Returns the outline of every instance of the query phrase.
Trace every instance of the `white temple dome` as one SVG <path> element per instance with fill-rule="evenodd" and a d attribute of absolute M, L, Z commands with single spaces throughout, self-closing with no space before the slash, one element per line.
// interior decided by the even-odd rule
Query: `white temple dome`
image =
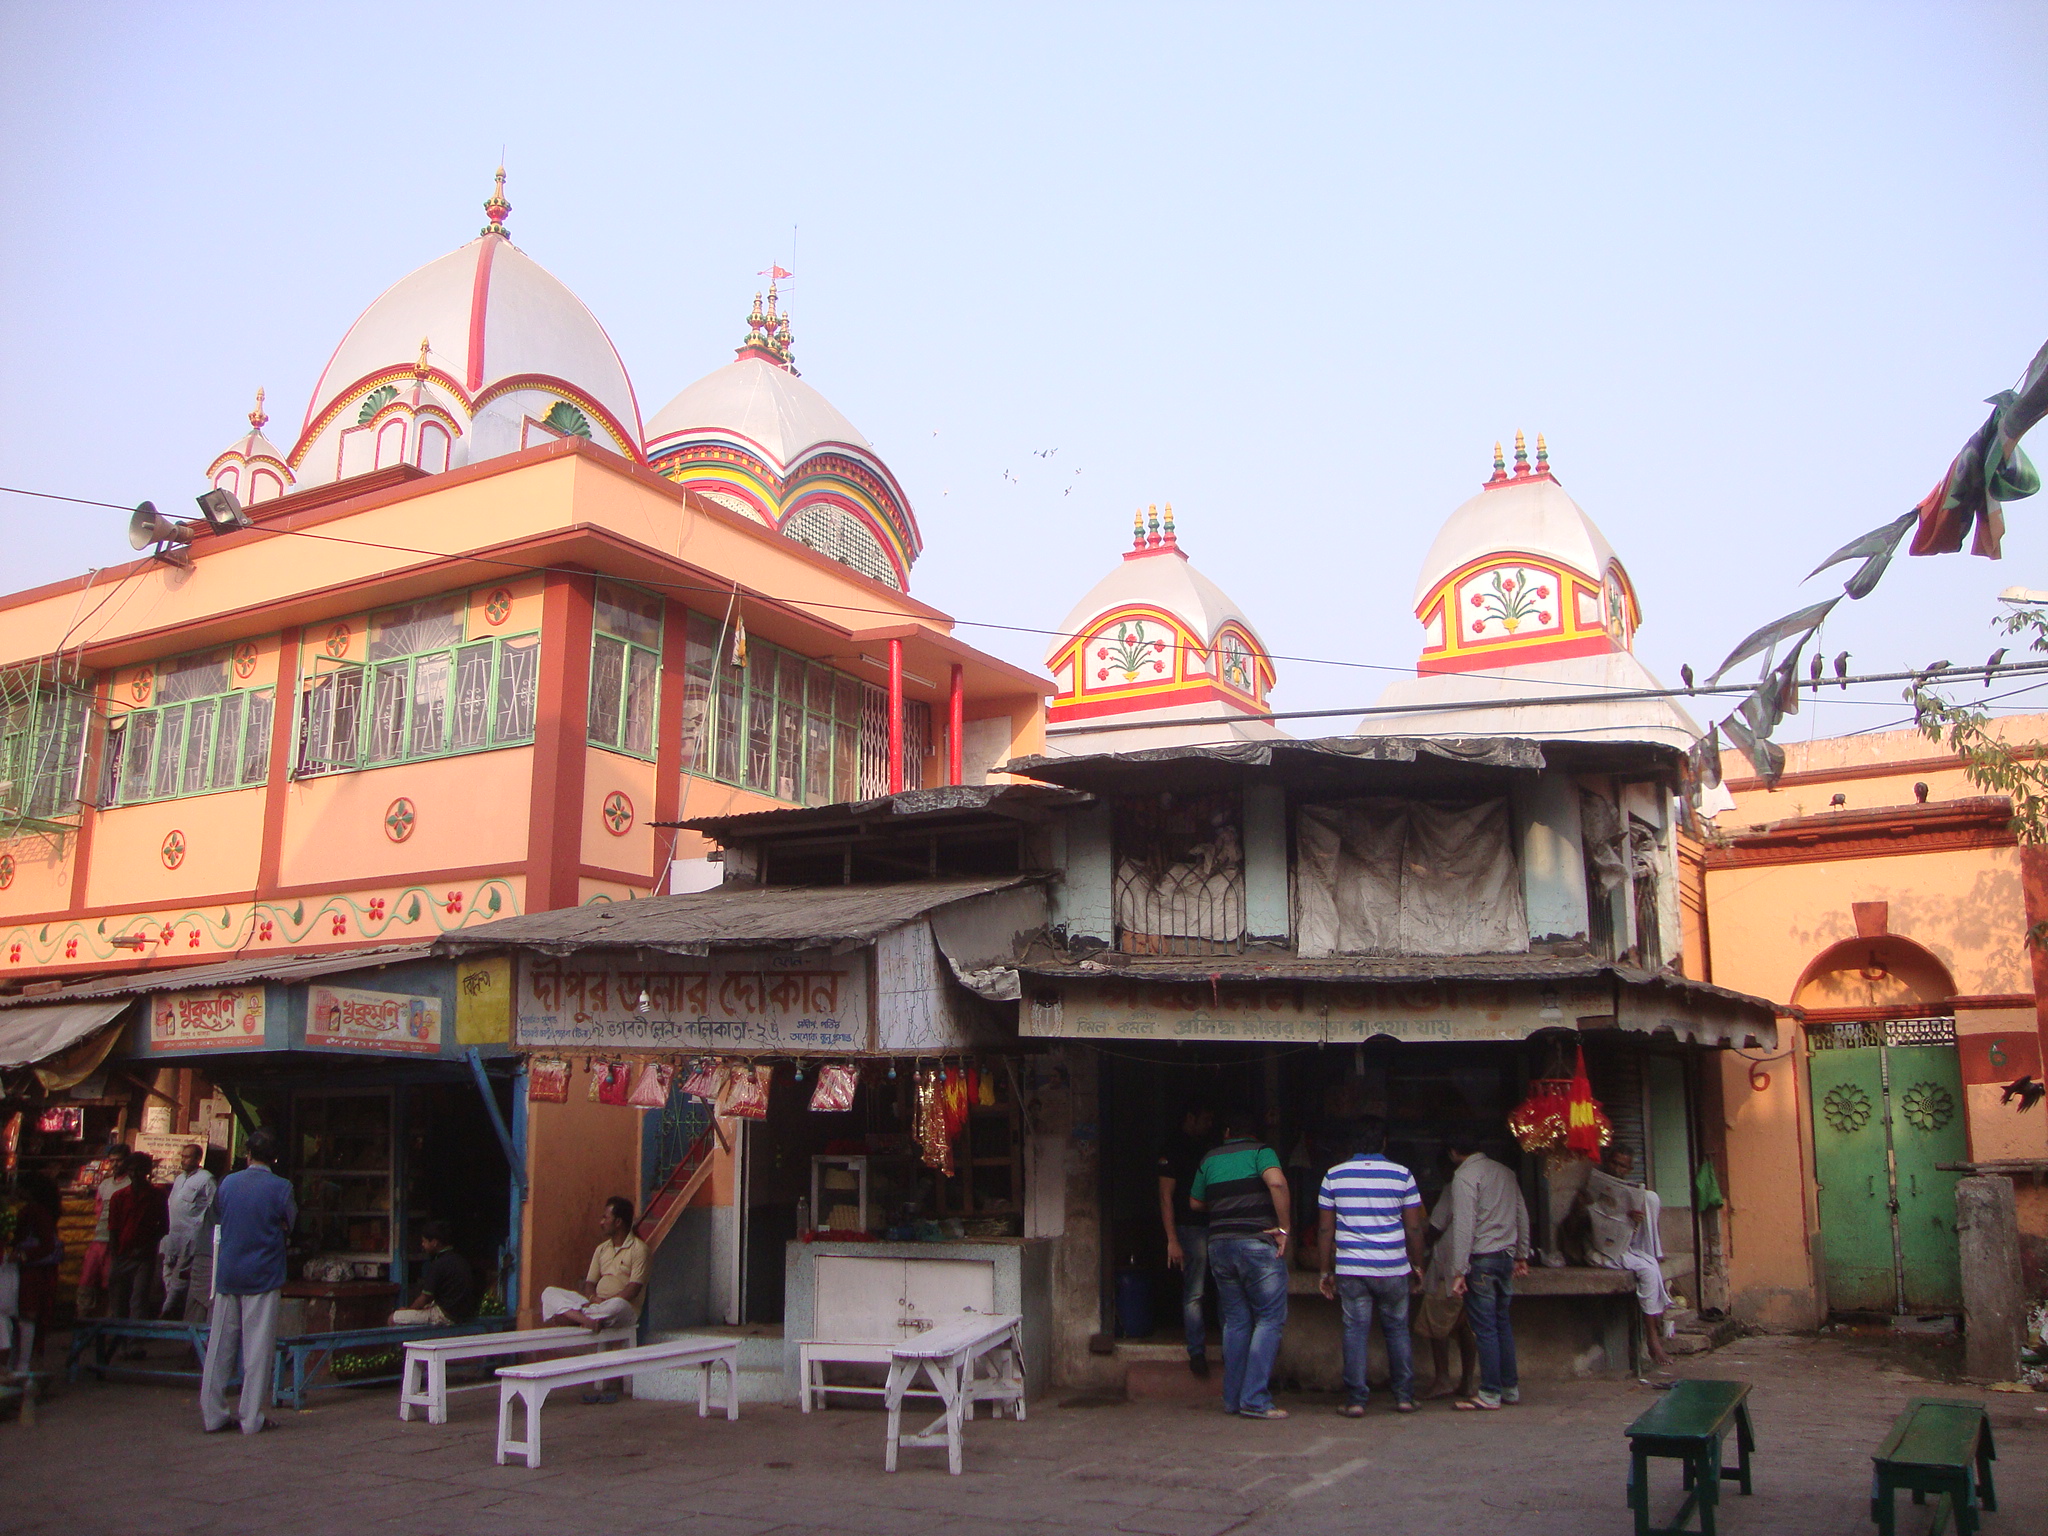
<path fill-rule="evenodd" d="M 780 470 L 786 470 L 811 448 L 833 443 L 872 452 L 872 445 L 823 395 L 788 368 L 758 356 L 740 357 L 688 386 L 655 414 L 646 431 L 650 456 L 673 443 L 716 435 L 737 437 Z"/>
<path fill-rule="evenodd" d="M 301 484 L 325 482 L 400 461 L 438 470 L 510 452 L 550 436 L 582 435 L 629 458 L 641 458 L 642 422 L 628 373 L 602 325 L 569 288 L 508 240 L 502 220 L 507 213 L 501 167 L 496 191 L 485 207 L 492 219 L 478 238 L 402 277 L 369 305 L 344 336 L 316 384 L 291 459 Z M 394 427 L 386 409 L 400 406 L 403 424 Z"/>
<path fill-rule="evenodd" d="M 1603 573 L 1615 555 L 1602 533 L 1548 472 L 1484 488 L 1451 513 L 1424 559 L 1413 599 L 1418 604 L 1450 573 L 1474 559 L 1500 551 L 1514 551 L 1555 558 L 1584 573 Z"/>

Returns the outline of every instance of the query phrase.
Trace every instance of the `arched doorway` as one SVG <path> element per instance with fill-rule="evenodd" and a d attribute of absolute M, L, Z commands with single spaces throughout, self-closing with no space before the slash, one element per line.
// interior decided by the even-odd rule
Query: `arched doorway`
<path fill-rule="evenodd" d="M 1956 1175 L 1937 1166 L 1967 1159 L 1964 1101 L 1951 1009 L 1953 982 L 1945 966 L 1925 948 L 1895 934 L 1846 940 L 1827 949 L 1808 966 L 1793 1000 L 1809 1012 L 1806 1036 L 1825 1283 L 1830 1310 L 1933 1314 L 1960 1310 L 1960 1282 L 1954 1199 Z"/>

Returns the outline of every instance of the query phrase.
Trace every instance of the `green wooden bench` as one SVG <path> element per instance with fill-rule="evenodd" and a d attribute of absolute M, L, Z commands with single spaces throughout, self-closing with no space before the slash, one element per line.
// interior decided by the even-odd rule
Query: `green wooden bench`
<path fill-rule="evenodd" d="M 1714 1536 L 1721 1480 L 1736 1480 L 1743 1495 L 1752 1493 L 1750 1459 L 1755 1441 L 1746 1403 L 1751 1386 L 1743 1381 L 1681 1380 L 1626 1429 L 1632 1455 L 1627 1494 L 1637 1536 L 1689 1536 L 1688 1520 L 1697 1508 L 1701 1536 Z M 1652 1527 L 1649 1518 L 1648 1461 L 1652 1456 L 1681 1460 L 1686 1497 L 1670 1526 Z M 1732 1426 L 1736 1436 L 1738 1459 L 1735 1468 L 1723 1466 L 1723 1442 Z"/>
<path fill-rule="evenodd" d="M 1982 1403 L 1923 1398 L 1912 1400 L 1898 1416 L 1874 1458 L 1872 1517 L 1882 1536 L 1894 1536 L 1895 1491 L 1911 1490 L 1914 1504 L 1924 1504 L 1929 1492 L 1946 1498 L 1939 1507 L 1929 1536 L 1938 1536 L 1952 1511 L 1959 1536 L 1970 1536 L 1979 1529 L 1978 1510 L 1996 1511 L 1992 1466 L 1995 1453 L 1988 1417 Z"/>

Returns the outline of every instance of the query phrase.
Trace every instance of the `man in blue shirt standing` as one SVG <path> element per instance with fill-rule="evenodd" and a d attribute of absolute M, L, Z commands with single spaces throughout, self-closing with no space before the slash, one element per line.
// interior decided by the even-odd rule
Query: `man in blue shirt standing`
<path fill-rule="evenodd" d="M 249 1137 L 246 1148 L 248 1166 L 220 1182 L 214 1206 L 218 1222 L 210 1332 L 201 1389 L 202 1420 L 207 1433 L 223 1430 L 236 1420 L 245 1435 L 266 1429 L 279 1294 L 286 1278 L 287 1237 L 297 1217 L 291 1184 L 272 1170 L 279 1148 L 272 1132 L 259 1129 Z M 239 1362 L 242 1379 L 238 1416 L 230 1418 L 225 1389 Z"/>
<path fill-rule="evenodd" d="M 1419 1288 L 1422 1267 L 1424 1214 L 1418 1188 L 1410 1170 L 1384 1157 L 1386 1129 L 1383 1119 L 1361 1120 L 1352 1136 L 1352 1157 L 1327 1171 L 1320 1190 L 1321 1294 L 1340 1301 L 1343 1327 L 1343 1375 L 1347 1400 L 1338 1412 L 1347 1417 L 1363 1417 L 1369 1394 L 1367 1367 L 1370 1328 L 1377 1311 L 1386 1348 L 1395 1412 L 1415 1412 L 1409 1308 L 1411 1288 Z"/>

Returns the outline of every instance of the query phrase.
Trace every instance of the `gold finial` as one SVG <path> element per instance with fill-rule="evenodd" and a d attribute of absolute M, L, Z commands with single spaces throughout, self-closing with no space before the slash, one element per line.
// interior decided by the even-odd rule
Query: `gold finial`
<path fill-rule="evenodd" d="M 1549 468 L 1547 445 L 1544 435 L 1540 431 L 1537 435 L 1536 460 L 1536 472 L 1540 474 L 1548 474 Z"/>
<path fill-rule="evenodd" d="M 265 392 L 261 386 L 256 390 L 254 408 L 248 414 L 248 418 L 253 432 L 260 432 L 270 419 L 264 410 Z"/>
<path fill-rule="evenodd" d="M 1163 543 L 1168 547 L 1177 547 L 1173 509 L 1171 503 L 1165 505 L 1163 524 Z"/>
<path fill-rule="evenodd" d="M 412 369 L 415 379 L 424 381 L 429 373 L 428 357 L 430 348 L 429 338 L 423 336 L 419 345 L 417 360 Z"/>
<path fill-rule="evenodd" d="M 1147 541 L 1148 547 L 1155 547 L 1160 543 L 1158 510 L 1156 504 L 1149 504 L 1148 508 L 1147 527 Z"/>
<path fill-rule="evenodd" d="M 1492 484 L 1502 482 L 1507 478 L 1502 444 L 1498 439 L 1494 445 L 1492 475 L 1487 483 Z"/>
<path fill-rule="evenodd" d="M 493 192 L 487 200 L 484 208 L 490 220 L 480 233 L 486 236 L 492 235 L 507 236 L 508 232 L 503 221 L 512 209 L 504 194 L 506 175 L 505 169 L 502 164 L 496 169 Z"/>
<path fill-rule="evenodd" d="M 1144 515 L 1142 509 L 1134 509 L 1133 528 L 1133 546 L 1137 549 L 1143 549 L 1145 544 Z"/>

